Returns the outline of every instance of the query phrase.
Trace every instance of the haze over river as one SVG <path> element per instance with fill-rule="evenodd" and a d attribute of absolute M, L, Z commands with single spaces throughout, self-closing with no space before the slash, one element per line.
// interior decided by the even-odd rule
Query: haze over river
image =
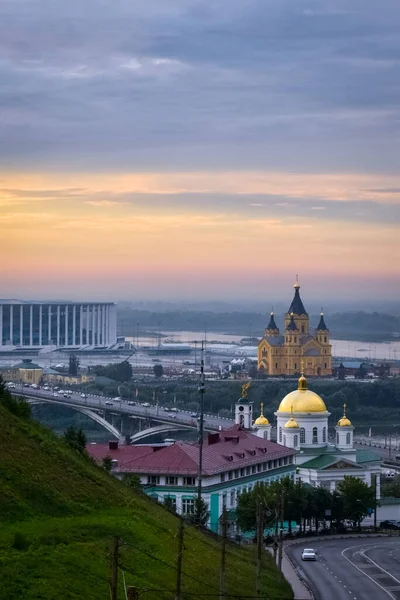
<path fill-rule="evenodd" d="M 339 340 L 331 339 L 333 355 L 341 357 L 349 357 L 362 360 L 369 359 L 375 359 L 400 360 L 400 341 L 372 343 L 350 340 Z M 193 331 L 163 331 L 161 341 L 163 343 L 171 342 L 194 343 L 195 340 L 200 344 L 205 336 L 205 332 Z M 219 333 L 215 333 L 210 331 L 206 335 L 207 342 L 214 342 L 230 344 L 238 344 L 244 336 Z M 128 337 L 126 338 L 134 343 L 138 342 L 140 346 L 156 346 L 158 342 L 157 334 L 155 332 L 155 337 Z"/>

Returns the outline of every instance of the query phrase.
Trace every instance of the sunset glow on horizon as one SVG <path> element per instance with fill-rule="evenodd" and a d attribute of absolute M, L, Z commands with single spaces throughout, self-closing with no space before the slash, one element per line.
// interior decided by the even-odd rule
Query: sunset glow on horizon
<path fill-rule="evenodd" d="M 179 299 L 257 300 L 282 297 L 298 271 L 312 298 L 359 298 L 394 299 L 400 292 L 399 238 L 400 180 L 400 137 L 398 133 L 398 66 L 387 49 L 388 38 L 400 51 L 400 43 L 391 26 L 400 19 L 397 5 L 377 16 L 373 2 L 355 0 L 351 12 L 344 0 L 333 0 L 329 8 L 304 0 L 295 5 L 288 1 L 230 2 L 229 17 L 223 7 L 207 1 L 191 8 L 182 0 L 150 0 L 146 7 L 124 2 L 104 5 L 101 17 L 95 1 L 56 3 L 50 14 L 43 3 L 5 1 L 0 8 L 0 73 L 4 89 L 0 127 L 0 214 L 3 297 L 130 300 Z M 374 39 L 376 56 L 370 57 L 371 35 Z"/>

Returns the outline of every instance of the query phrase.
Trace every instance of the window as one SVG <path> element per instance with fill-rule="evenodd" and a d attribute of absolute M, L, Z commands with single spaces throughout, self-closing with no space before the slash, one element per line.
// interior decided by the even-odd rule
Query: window
<path fill-rule="evenodd" d="M 297 363 L 294 363 L 294 369 L 297 370 Z"/>
<path fill-rule="evenodd" d="M 286 446 L 286 435 L 284 435 L 283 438 L 283 445 Z"/>
<path fill-rule="evenodd" d="M 276 361 L 275 365 L 275 369 L 278 369 L 278 364 Z"/>
<path fill-rule="evenodd" d="M 259 464 L 257 466 L 257 472 L 261 472 L 262 466 L 263 465 Z"/>
<path fill-rule="evenodd" d="M 251 470 L 251 471 L 253 475 L 256 471 L 256 466 L 254 465 L 252 465 Z"/>
<path fill-rule="evenodd" d="M 339 435 L 337 432 L 336 437 L 336 444 L 339 444 Z"/>
<path fill-rule="evenodd" d="M 193 499 L 182 499 L 182 514 L 194 514 L 195 510 L 195 500 Z"/>
<path fill-rule="evenodd" d="M 220 476 L 220 481 L 223 482 L 225 481 L 225 473 L 222 473 Z"/>
<path fill-rule="evenodd" d="M 300 428 L 300 444 L 305 444 L 306 440 L 305 435 L 305 428 Z"/>
<path fill-rule="evenodd" d="M 195 477 L 184 477 L 183 480 L 183 484 L 186 485 L 191 485 L 189 486 L 195 485 Z"/>
<path fill-rule="evenodd" d="M 346 435 L 346 444 L 349 445 L 350 445 L 351 441 L 351 434 L 348 432 Z"/>
<path fill-rule="evenodd" d="M 318 431 L 317 427 L 314 427 L 312 431 L 312 443 L 314 444 L 318 443 Z"/>
<path fill-rule="evenodd" d="M 278 464 L 278 461 L 276 460 L 274 460 L 273 463 L 274 468 L 277 468 Z"/>
<path fill-rule="evenodd" d="M 272 461 L 269 461 L 268 464 L 268 469 L 269 471 L 272 467 L 272 463 L 273 465 Z"/>
<path fill-rule="evenodd" d="M 156 485 L 160 483 L 160 477 L 155 475 L 149 475 L 148 478 L 148 484 L 151 484 Z"/>
<path fill-rule="evenodd" d="M 250 475 L 250 467 L 246 467 L 246 475 Z"/>
<path fill-rule="evenodd" d="M 267 464 L 265 461 L 262 465 L 262 470 L 265 471 L 267 470 Z"/>
<path fill-rule="evenodd" d="M 302 325 L 301 328 L 301 332 L 304 333 L 304 325 Z"/>
<path fill-rule="evenodd" d="M 282 427 L 280 427 L 279 430 L 279 442 L 282 443 Z"/>
<path fill-rule="evenodd" d="M 324 341 L 326 344 L 327 340 L 327 336 L 324 337 Z"/>
<path fill-rule="evenodd" d="M 294 339 L 294 343 L 297 343 L 297 338 L 295 335 Z"/>
<path fill-rule="evenodd" d="M 297 448 L 298 444 L 298 435 L 296 435 L 298 434 L 294 435 L 294 447 Z"/>
<path fill-rule="evenodd" d="M 234 507 L 235 503 L 235 492 L 233 489 L 230 493 L 230 506 L 233 507 Z"/>
<path fill-rule="evenodd" d="M 326 427 L 323 427 L 322 434 L 322 439 L 323 443 L 326 443 Z"/>
<path fill-rule="evenodd" d="M 234 474 L 235 478 L 238 478 L 239 476 L 239 470 L 237 470 L 239 469 L 235 470 Z"/>
<path fill-rule="evenodd" d="M 233 479 L 233 472 L 231 471 L 229 471 L 228 475 L 228 479 L 231 480 Z"/>
<path fill-rule="evenodd" d="M 176 476 L 166 476 L 166 485 L 177 485 L 178 483 L 178 477 Z"/>
<path fill-rule="evenodd" d="M 245 470 L 243 467 L 240 471 L 240 475 L 241 477 L 245 476 Z"/>
<path fill-rule="evenodd" d="M 325 361 L 324 366 L 324 368 L 327 369 L 327 364 Z"/>
<path fill-rule="evenodd" d="M 288 457 L 284 457 L 283 462 L 284 465 L 287 465 L 288 461 Z"/>

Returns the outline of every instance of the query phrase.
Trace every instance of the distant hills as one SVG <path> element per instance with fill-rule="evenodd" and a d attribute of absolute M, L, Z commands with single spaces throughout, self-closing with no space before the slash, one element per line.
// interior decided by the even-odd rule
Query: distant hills
<path fill-rule="evenodd" d="M 139 333 L 147 330 L 174 331 L 189 331 L 229 333 L 249 337 L 254 336 L 261 337 L 268 322 L 269 315 L 265 313 L 240 311 L 220 312 L 192 310 L 172 310 L 156 311 L 133 308 L 125 304 L 117 307 L 117 325 L 119 334 L 129 336 L 136 336 L 139 327 Z M 369 341 L 379 341 L 400 338 L 400 318 L 387 314 L 375 312 L 352 311 L 327 315 L 326 320 L 332 338 L 341 339 L 355 339 Z M 319 319 L 319 314 L 310 314 L 311 327 L 316 327 Z M 276 321 L 279 327 L 283 329 L 284 313 L 276 314 Z"/>

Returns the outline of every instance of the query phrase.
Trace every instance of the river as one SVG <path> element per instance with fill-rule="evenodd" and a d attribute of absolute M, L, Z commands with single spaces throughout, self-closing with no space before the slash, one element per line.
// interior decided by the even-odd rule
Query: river
<path fill-rule="evenodd" d="M 368 359 L 375 360 L 400 360 L 400 341 L 388 342 L 369 343 L 352 340 L 339 340 L 331 339 L 333 355 L 337 357 L 345 357 L 363 360 Z M 161 334 L 166 337 L 161 338 L 161 343 L 174 342 L 189 343 L 194 345 L 195 340 L 199 343 L 204 339 L 204 332 L 194 331 L 165 331 Z M 215 342 L 229 344 L 238 344 L 244 337 L 240 335 L 224 334 L 211 331 L 207 333 L 207 342 Z M 156 346 L 158 342 L 157 337 L 143 337 L 139 336 L 139 338 L 131 337 L 126 338 L 134 343 L 138 342 L 139 346 Z"/>

